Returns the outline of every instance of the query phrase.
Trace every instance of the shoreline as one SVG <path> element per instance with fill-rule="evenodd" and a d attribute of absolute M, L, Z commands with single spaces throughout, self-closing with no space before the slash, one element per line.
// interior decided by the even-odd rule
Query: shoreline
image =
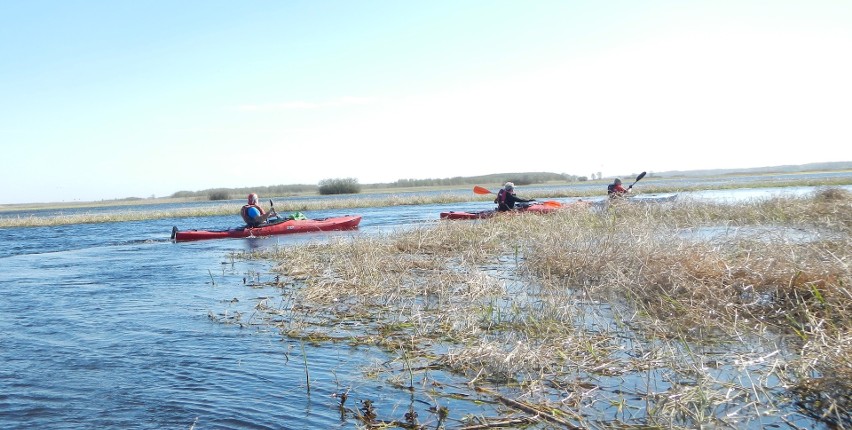
<path fill-rule="evenodd" d="M 773 183 L 750 183 L 737 186 L 736 179 L 755 178 L 773 176 L 794 178 L 800 176 L 818 174 L 836 174 L 849 173 L 849 178 L 830 179 L 819 185 L 852 185 L 852 170 L 831 170 L 823 171 L 727 174 L 700 176 L 701 175 L 655 176 L 652 172 L 643 180 L 642 184 L 653 182 L 685 181 L 695 183 L 697 188 L 691 187 L 687 190 L 713 189 L 717 187 L 700 188 L 700 181 L 717 180 L 735 181 L 729 188 L 793 186 L 814 186 L 813 181 L 804 178 L 785 180 L 783 184 Z M 209 202 L 213 204 L 239 201 L 243 199 L 210 200 L 205 196 L 183 197 L 169 197 L 148 198 L 134 197 L 88 201 L 11 203 L 0 203 L 0 213 L 17 211 L 34 210 L 92 208 L 150 205 L 177 203 L 186 203 Z M 379 194 L 401 194 L 421 192 L 445 191 L 452 192 L 471 189 L 476 183 L 461 185 L 393 187 L 374 188 L 370 183 L 362 185 L 368 189 L 356 194 L 347 194 L 344 196 L 369 196 Z M 553 186 L 563 186 L 567 189 L 596 185 L 604 191 L 611 178 L 605 179 L 571 182 L 549 182 L 526 184 L 522 187 Z M 274 198 L 305 197 L 329 198 L 314 192 L 297 192 L 279 196 L 270 196 Z M 553 197 L 590 197 L 603 194 L 599 193 L 579 193 L 580 195 L 565 195 Z M 659 189 L 652 192 L 669 192 L 688 191 L 683 188 Z"/>
<path fill-rule="evenodd" d="M 184 217 L 198 217 L 236 214 L 243 204 L 243 200 L 206 200 L 202 198 L 161 198 L 157 199 L 84 202 L 76 204 L 54 203 L 11 205 L 0 205 L 0 228 L 17 228 L 134 221 Z M 492 195 L 483 196 L 471 193 L 470 185 L 438 187 L 410 187 L 405 189 L 377 190 L 367 193 L 336 195 L 319 195 L 308 193 L 290 196 L 273 196 L 271 200 L 278 200 L 275 207 L 280 212 L 306 212 L 322 210 L 350 209 L 407 205 L 418 205 L 489 201 L 493 199 Z M 847 176 L 817 179 L 804 177 L 762 182 L 754 182 L 755 176 L 741 176 L 739 181 L 731 181 L 731 177 L 714 177 L 685 184 L 682 179 L 678 182 L 657 178 L 644 179 L 634 190 L 636 196 L 715 190 L 781 188 L 796 187 L 835 187 L 852 186 L 852 172 Z M 560 184 L 536 184 L 524 185 L 523 197 L 538 199 L 601 199 L 606 198 L 604 181 Z M 726 179 L 723 183 L 710 183 L 710 179 Z M 156 207 L 159 205 L 174 205 L 170 207 Z"/>

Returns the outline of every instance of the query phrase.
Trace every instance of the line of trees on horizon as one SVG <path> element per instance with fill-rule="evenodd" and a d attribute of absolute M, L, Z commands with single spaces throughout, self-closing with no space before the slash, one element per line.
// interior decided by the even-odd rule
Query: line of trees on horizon
<path fill-rule="evenodd" d="M 179 191 L 174 193 L 169 197 L 176 198 L 195 198 L 204 197 L 210 200 L 228 200 L 241 198 L 251 193 L 269 196 L 282 196 L 317 193 L 322 195 L 343 194 L 357 194 L 363 189 L 373 190 L 377 189 L 475 185 L 483 183 L 496 183 L 501 184 L 510 181 L 518 185 L 527 185 L 560 182 L 575 182 L 589 180 L 586 176 L 545 172 L 522 172 L 520 173 L 504 173 L 464 177 L 417 179 L 402 179 L 389 183 L 359 184 L 356 178 L 342 178 L 324 179 L 316 185 L 308 184 L 299 184 L 230 188 L 216 188 L 197 191 Z"/>
<path fill-rule="evenodd" d="M 194 198 L 205 197 L 210 200 L 226 200 L 242 198 L 253 192 L 268 196 L 282 196 L 306 194 L 357 194 L 364 189 L 369 190 L 403 188 L 461 186 L 483 184 L 502 184 L 509 181 L 522 186 L 538 184 L 565 182 L 582 182 L 590 180 L 589 177 L 562 173 L 540 172 L 523 172 L 519 173 L 502 173 L 465 177 L 417 179 L 402 179 L 389 183 L 359 184 L 356 178 L 323 179 L 319 184 L 299 184 L 230 188 L 218 188 L 195 191 L 179 191 L 172 194 L 171 198 Z M 817 171 L 833 171 L 852 170 L 852 161 L 832 162 L 736 169 L 719 169 L 684 171 L 649 172 L 648 177 L 704 176 L 746 174 L 789 173 Z M 603 180 L 602 172 L 596 172 L 591 175 L 591 180 Z"/>

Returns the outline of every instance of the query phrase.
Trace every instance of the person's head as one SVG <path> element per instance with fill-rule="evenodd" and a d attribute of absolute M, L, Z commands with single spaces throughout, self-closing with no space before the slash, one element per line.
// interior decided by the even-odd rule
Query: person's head
<path fill-rule="evenodd" d="M 506 184 L 504 186 L 504 190 L 508 192 L 513 192 L 514 190 L 514 184 L 511 182 L 506 182 Z"/>
<path fill-rule="evenodd" d="M 621 179 L 620 178 L 616 178 L 614 181 L 614 184 L 617 185 L 621 185 L 622 183 Z"/>
<path fill-rule="evenodd" d="M 248 204 L 251 205 L 256 205 L 258 201 L 258 196 L 256 193 L 252 193 L 248 195 Z"/>

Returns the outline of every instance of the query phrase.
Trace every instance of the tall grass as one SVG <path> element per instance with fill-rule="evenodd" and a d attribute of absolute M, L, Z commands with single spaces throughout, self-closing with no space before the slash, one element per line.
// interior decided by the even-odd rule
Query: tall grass
<path fill-rule="evenodd" d="M 121 209 L 129 205 L 152 205 L 160 203 L 197 203 L 202 199 L 193 193 L 194 197 L 150 199 L 130 199 L 96 202 L 8 205 L 0 205 L 0 213 L 11 211 L 33 211 L 52 210 L 60 213 L 53 215 L 36 214 L 30 215 L 0 216 L 0 227 L 22 227 L 129 221 L 183 217 L 238 214 L 242 202 L 163 210 L 159 209 L 127 211 Z M 336 199 L 316 198 L 301 198 L 297 200 L 282 199 L 276 202 L 276 208 L 281 212 L 382 207 L 400 205 L 415 205 L 478 201 L 490 203 L 493 197 L 472 194 L 444 193 L 432 193 L 440 188 L 433 189 L 423 188 L 412 188 L 406 192 L 395 189 L 386 190 L 389 195 L 363 194 L 355 198 L 349 197 Z M 554 187 L 544 192 L 521 192 L 524 197 L 542 199 L 565 198 L 596 198 L 604 196 L 606 184 L 602 183 L 599 189 L 578 189 L 569 184 L 562 188 Z M 792 179 L 788 181 L 756 184 L 748 183 L 748 187 L 773 187 L 850 185 L 848 177 L 814 180 Z M 675 187 L 664 182 L 652 183 L 645 181 L 636 191 L 647 194 L 692 191 L 707 189 L 698 179 L 693 185 L 684 185 L 679 181 Z M 99 208 L 98 212 L 86 213 L 62 214 L 62 209 Z M 207 190 L 204 200 L 218 200 L 226 197 L 218 190 Z M 714 184 L 713 189 L 729 189 L 742 188 L 746 184 L 732 180 L 730 184 L 722 186 Z M 326 181 L 340 181 L 343 186 L 358 184 L 350 179 Z M 334 188 L 335 192 L 354 193 L 359 192 L 353 189 Z M 459 188 L 448 185 L 442 189 L 453 190 Z M 113 209 L 106 214 L 104 207 Z M 264 193 L 260 195 L 276 195 L 273 193 Z M 426 190 L 430 193 L 416 193 Z M 273 190 L 281 187 L 268 187 Z M 338 182 L 329 182 L 334 186 Z"/>
<path fill-rule="evenodd" d="M 672 428 L 781 426 L 793 422 L 850 428 L 850 393 L 852 389 L 852 299 L 850 266 L 852 243 L 852 195 L 830 188 L 813 196 L 725 205 L 687 201 L 664 205 L 619 205 L 600 210 L 571 210 L 545 216 L 528 214 L 509 215 L 478 222 L 447 222 L 383 235 L 298 245 L 245 256 L 277 260 L 282 289 L 281 303 L 260 302 L 258 308 L 267 323 L 296 338 L 378 345 L 392 351 L 402 351 L 400 369 L 442 368 L 462 376 L 481 393 L 490 392 L 519 413 L 584 427 L 643 426 Z"/>
<path fill-rule="evenodd" d="M 113 211 L 106 212 L 102 211 L 64 214 L 60 209 L 57 214 L 45 215 L 24 215 L 0 217 L 0 227 L 33 227 L 112 222 L 191 217 L 234 215 L 235 225 L 240 224 L 239 211 L 243 203 L 230 202 L 200 206 L 189 206 L 175 209 L 127 210 L 119 206 Z M 275 202 L 275 208 L 280 213 L 299 211 L 303 212 L 335 209 L 348 210 L 360 208 L 459 202 L 465 202 L 473 199 L 461 195 L 447 194 L 426 195 L 416 194 L 414 195 L 404 195 L 376 196 L 366 195 L 353 198 L 327 199 L 307 199 L 295 201 L 282 200 Z"/>
<path fill-rule="evenodd" d="M 135 221 L 144 220 L 189 217 L 198 217 L 231 214 L 235 214 L 235 220 L 238 216 L 240 205 L 232 204 L 220 204 L 207 206 L 189 207 L 165 210 L 136 211 L 118 210 L 114 212 L 80 213 L 74 213 L 66 214 L 60 213 L 44 216 L 29 215 L 29 216 L 0 217 L 0 227 L 35 227 L 82 224 Z"/>

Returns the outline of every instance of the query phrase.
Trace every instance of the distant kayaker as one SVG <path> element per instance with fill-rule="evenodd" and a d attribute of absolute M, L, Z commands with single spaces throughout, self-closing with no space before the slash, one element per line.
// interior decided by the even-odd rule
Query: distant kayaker
<path fill-rule="evenodd" d="M 254 193 L 248 195 L 248 203 L 242 207 L 240 213 L 247 226 L 252 227 L 256 227 L 267 222 L 269 217 L 277 215 L 274 209 L 269 212 L 265 212 L 258 204 L 258 195 Z"/>
<path fill-rule="evenodd" d="M 536 199 L 524 199 L 517 197 L 514 191 L 514 184 L 511 182 L 507 182 L 501 190 L 497 192 L 497 197 L 494 202 L 498 205 L 497 210 L 500 211 L 509 211 L 516 208 L 516 203 L 527 203 L 534 202 Z"/>
<path fill-rule="evenodd" d="M 615 178 L 614 183 L 607 185 L 607 192 L 610 199 L 624 197 L 624 195 L 631 192 L 632 185 L 627 188 L 623 188 L 622 182 L 620 178 Z"/>

